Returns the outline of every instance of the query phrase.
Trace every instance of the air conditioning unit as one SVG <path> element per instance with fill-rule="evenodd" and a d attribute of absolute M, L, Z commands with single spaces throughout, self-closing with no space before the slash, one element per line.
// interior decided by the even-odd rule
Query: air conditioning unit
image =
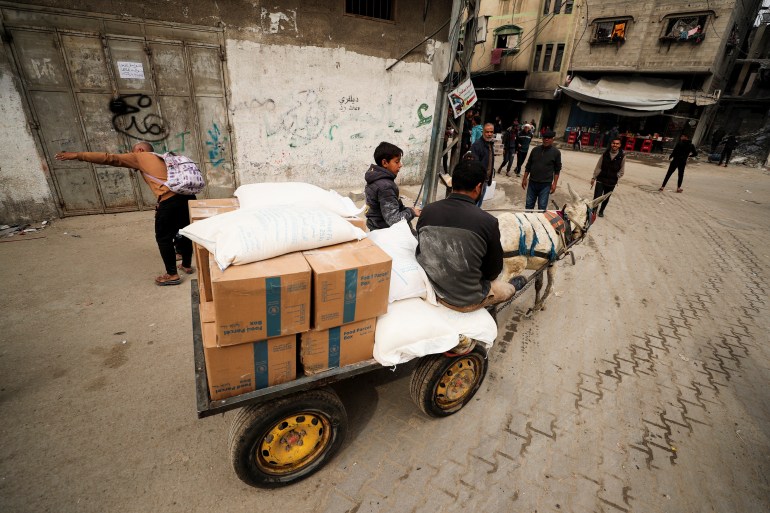
<path fill-rule="evenodd" d="M 761 13 L 761 23 L 768 24 L 770 24 L 770 12 L 763 12 L 765 13 Z"/>

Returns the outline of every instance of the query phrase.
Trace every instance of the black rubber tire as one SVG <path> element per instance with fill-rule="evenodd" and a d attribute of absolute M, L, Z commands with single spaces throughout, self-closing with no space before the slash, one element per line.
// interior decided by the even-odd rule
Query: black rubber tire
<path fill-rule="evenodd" d="M 231 424 L 228 443 L 231 463 L 236 474 L 245 483 L 255 487 L 272 488 L 287 485 L 306 478 L 324 466 L 339 449 L 347 433 L 348 421 L 344 406 L 335 392 L 325 388 L 295 394 L 266 403 L 242 408 L 236 415 Z M 257 447 L 277 422 L 300 412 L 309 412 L 326 417 L 331 425 L 331 436 L 326 445 L 318 455 L 306 465 L 293 472 L 277 475 L 262 470 L 256 460 L 255 453 Z"/>
<path fill-rule="evenodd" d="M 420 410 L 427 415 L 434 417 L 446 417 L 459 411 L 471 400 L 483 382 L 487 372 L 488 362 L 485 349 L 477 344 L 471 352 L 462 356 L 431 355 L 422 358 L 413 372 L 410 385 L 410 394 L 413 400 Z M 469 357 L 473 359 L 479 369 L 478 378 L 468 393 L 463 397 L 461 402 L 449 408 L 442 408 L 437 401 L 437 389 L 439 382 L 444 375 L 452 366 L 457 358 Z"/>

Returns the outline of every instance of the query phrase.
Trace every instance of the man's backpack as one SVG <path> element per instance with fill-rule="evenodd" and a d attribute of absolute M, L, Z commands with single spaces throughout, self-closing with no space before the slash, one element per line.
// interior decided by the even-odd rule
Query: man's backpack
<path fill-rule="evenodd" d="M 183 155 L 178 155 L 172 152 L 161 154 L 155 153 L 155 155 L 163 159 L 167 168 L 167 180 L 164 182 L 157 178 L 145 173 L 145 176 L 158 183 L 166 186 L 170 190 L 178 194 L 187 195 L 195 195 L 203 190 L 205 183 L 201 172 L 197 165 L 189 158 Z"/>

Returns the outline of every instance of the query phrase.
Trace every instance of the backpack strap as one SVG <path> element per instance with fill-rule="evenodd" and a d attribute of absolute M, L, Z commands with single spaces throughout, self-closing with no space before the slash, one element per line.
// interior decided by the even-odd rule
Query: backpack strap
<path fill-rule="evenodd" d="M 165 182 L 160 179 L 149 174 L 143 171 L 142 170 L 142 174 L 147 178 L 161 185 L 165 185 Z"/>

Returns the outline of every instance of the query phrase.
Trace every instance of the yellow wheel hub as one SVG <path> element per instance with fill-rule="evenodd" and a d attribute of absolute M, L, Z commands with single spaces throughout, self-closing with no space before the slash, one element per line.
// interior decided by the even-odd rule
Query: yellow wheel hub
<path fill-rule="evenodd" d="M 325 416 L 316 413 L 302 412 L 285 418 L 277 422 L 266 434 L 257 448 L 256 461 L 262 471 L 272 474 L 285 474 L 297 471 L 315 461 L 324 451 L 331 439 L 331 424 Z"/>
<path fill-rule="evenodd" d="M 479 379 L 479 365 L 475 358 L 468 356 L 457 359 L 444 373 L 437 385 L 436 392 L 436 404 L 443 409 L 449 409 L 461 403 L 468 394 L 472 392 Z"/>

